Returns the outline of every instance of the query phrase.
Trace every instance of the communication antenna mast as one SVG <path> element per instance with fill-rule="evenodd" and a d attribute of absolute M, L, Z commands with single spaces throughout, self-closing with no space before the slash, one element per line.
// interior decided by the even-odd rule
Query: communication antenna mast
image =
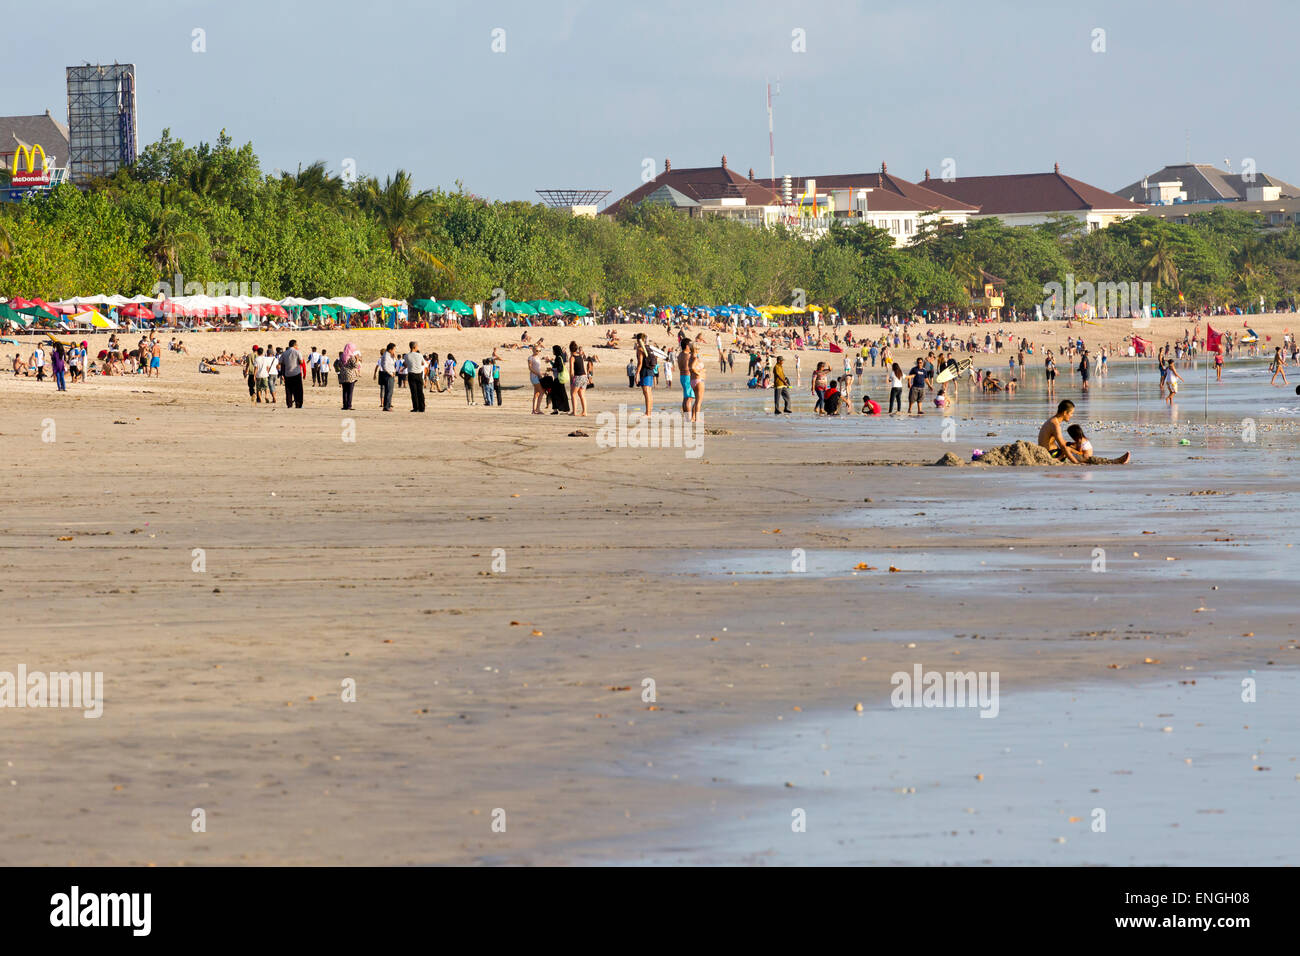
<path fill-rule="evenodd" d="M 774 95 L 771 82 L 767 82 L 767 110 L 769 126 L 770 177 L 774 182 L 775 178 L 774 142 L 773 109 L 773 104 L 772 100 Z M 776 87 L 775 95 L 780 95 L 780 81 L 778 77 Z"/>

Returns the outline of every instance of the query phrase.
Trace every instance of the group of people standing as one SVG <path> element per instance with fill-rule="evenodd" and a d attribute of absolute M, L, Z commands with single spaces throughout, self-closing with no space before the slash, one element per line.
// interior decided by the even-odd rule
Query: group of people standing
<path fill-rule="evenodd" d="M 637 333 L 634 337 L 634 357 L 629 363 L 629 384 L 641 388 L 645 414 L 650 415 L 653 409 L 653 391 L 662 368 L 668 370 L 668 379 L 671 385 L 672 371 L 676 371 L 682 392 L 681 412 L 684 418 L 698 423 L 707 376 L 706 364 L 695 341 L 679 328 L 677 348 L 665 351 L 650 344 L 645 333 Z"/>
<path fill-rule="evenodd" d="M 549 357 L 544 354 L 540 343 L 531 344 L 528 362 L 530 382 L 533 388 L 532 414 L 544 414 L 549 406 L 551 415 L 565 413 L 578 417 L 586 417 L 588 412 L 586 390 L 595 386 L 594 374 L 597 361 L 596 355 L 588 353 L 585 348 L 571 340 L 567 351 L 560 345 L 553 346 Z"/>

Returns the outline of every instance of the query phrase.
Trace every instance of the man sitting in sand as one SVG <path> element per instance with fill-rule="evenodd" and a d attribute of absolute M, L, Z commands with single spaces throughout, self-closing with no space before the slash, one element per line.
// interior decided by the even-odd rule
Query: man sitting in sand
<path fill-rule="evenodd" d="M 1126 464 L 1132 455 L 1128 452 L 1116 459 L 1100 459 L 1092 457 L 1090 442 L 1086 456 L 1075 446 L 1068 442 L 1062 432 L 1062 426 L 1068 424 L 1074 412 L 1074 403 L 1068 399 L 1060 401 L 1056 413 L 1045 422 L 1040 429 L 1037 441 L 1038 445 L 1048 450 L 1054 458 L 1076 464 L 1094 463 L 1099 464 Z"/>

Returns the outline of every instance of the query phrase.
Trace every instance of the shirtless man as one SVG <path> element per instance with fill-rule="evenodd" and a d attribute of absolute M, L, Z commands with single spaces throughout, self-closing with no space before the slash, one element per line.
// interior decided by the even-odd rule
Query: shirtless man
<path fill-rule="evenodd" d="M 1074 403 L 1068 399 L 1060 402 L 1056 413 L 1043 424 L 1038 435 L 1038 445 L 1048 450 L 1055 458 L 1062 459 L 1075 464 L 1083 464 L 1088 459 L 1069 444 L 1062 432 L 1062 426 L 1068 424 L 1073 415 Z M 1131 456 L 1129 451 L 1119 458 L 1110 460 L 1095 459 L 1098 463 L 1119 464 L 1127 464 Z"/>

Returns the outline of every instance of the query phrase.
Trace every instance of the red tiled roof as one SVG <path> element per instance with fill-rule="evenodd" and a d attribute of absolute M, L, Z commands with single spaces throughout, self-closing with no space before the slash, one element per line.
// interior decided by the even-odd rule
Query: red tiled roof
<path fill-rule="evenodd" d="M 817 189 L 847 189 L 867 188 L 872 190 L 867 199 L 868 211 L 909 211 L 942 209 L 957 211 L 978 212 L 977 207 L 894 176 L 883 168 L 879 172 L 791 177 L 794 198 L 805 192 L 808 178 L 815 180 Z M 780 193 L 783 188 L 783 179 L 760 179 L 759 182 L 771 187 Z"/>
<path fill-rule="evenodd" d="M 981 213 L 987 215 L 1030 213 L 1044 213 L 1094 209 L 1135 211 L 1144 210 L 1144 206 L 1062 174 L 1058 172 L 962 177 L 951 180 L 934 179 L 926 180 L 924 185 L 928 189 L 979 207 Z"/>
<path fill-rule="evenodd" d="M 666 185 L 697 201 L 715 200 L 723 198 L 741 198 L 747 206 L 779 205 L 781 201 L 777 192 L 726 167 L 720 166 L 676 169 L 667 169 L 650 181 L 643 184 L 608 207 L 602 212 L 612 215 L 636 205 L 661 187 Z"/>

